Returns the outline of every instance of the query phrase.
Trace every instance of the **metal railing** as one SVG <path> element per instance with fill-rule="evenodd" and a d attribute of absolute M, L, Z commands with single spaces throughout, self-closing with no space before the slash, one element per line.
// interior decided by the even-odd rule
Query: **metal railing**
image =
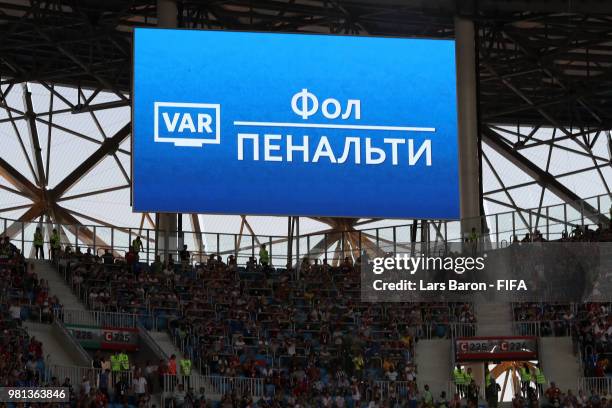
<path fill-rule="evenodd" d="M 451 326 L 451 338 L 466 337 L 472 337 L 476 336 L 477 328 L 477 323 L 453 323 Z"/>
<path fill-rule="evenodd" d="M 386 399 L 393 395 L 397 398 L 404 400 L 408 397 L 409 387 L 410 389 L 410 383 L 407 381 L 392 381 L 384 380 L 382 381 L 376 381 L 375 384 L 380 390 L 381 399 Z"/>
<path fill-rule="evenodd" d="M 139 339 L 145 343 L 156 355 L 158 359 L 168 360 L 170 356 L 167 355 L 167 354 L 151 336 L 145 327 L 139 323 L 138 325 L 139 335 Z"/>
<path fill-rule="evenodd" d="M 70 383 L 76 392 L 79 391 L 84 379 L 89 381 L 91 387 L 99 387 L 100 383 L 100 375 L 103 371 L 97 368 L 78 366 L 67 366 L 51 364 L 46 369 L 46 373 L 47 379 L 51 379 L 52 377 L 56 377 L 60 383 L 64 382 L 66 378 L 70 380 Z M 124 371 L 111 373 L 110 377 L 108 379 L 108 385 L 109 391 L 112 391 L 113 387 L 120 377 L 124 379 L 129 387 L 131 387 L 133 383 L 133 372 L 128 370 L 129 371 Z"/>
<path fill-rule="evenodd" d="M 612 377 L 583 377 L 578 380 L 578 389 L 587 392 L 593 391 L 601 395 L 608 395 L 612 394 Z"/>
<path fill-rule="evenodd" d="M 465 337 L 474 337 L 476 334 L 477 323 L 468 323 L 454 322 L 429 323 L 424 323 L 419 326 L 421 330 L 419 334 L 422 339 L 433 339 Z"/>
<path fill-rule="evenodd" d="M 362 242 L 374 243 L 378 251 L 395 253 L 414 250 L 415 245 L 420 245 L 422 250 L 434 251 L 447 244 L 464 240 L 460 221 L 442 221 L 420 221 L 416 223 L 376 228 L 361 228 L 356 232 L 313 233 L 289 238 L 285 236 L 217 233 L 202 233 L 187 231 L 174 231 L 169 233 L 175 260 L 179 260 L 179 250 L 185 243 L 192 252 L 192 263 L 206 260 L 208 254 L 226 257 L 234 254 L 239 264 L 245 264 L 250 257 L 257 258 L 261 244 L 266 244 L 273 267 L 283 267 L 307 254 L 312 258 L 334 258 L 337 254 L 356 257 L 362 249 Z M 521 236 L 539 229 L 546 240 L 560 239 L 564 232 L 570 232 L 573 226 L 582 226 L 607 220 L 612 201 L 609 193 L 585 199 L 578 203 L 553 205 L 531 210 L 512 211 L 463 220 L 467 224 L 479 226 L 483 243 L 508 243 L 516 236 Z M 25 256 L 34 256 L 33 238 L 36 228 L 40 226 L 44 241 L 44 253 L 49 257 L 51 232 L 55 227 L 60 232 L 62 244 L 77 248 L 90 248 L 93 255 L 101 255 L 106 249 L 122 257 L 135 238 L 139 236 L 143 244 L 139 259 L 150 264 L 161 251 L 156 246 L 159 230 L 93 225 L 76 225 L 27 222 L 0 218 L 0 236 L 8 235 Z M 593 208 L 594 214 L 584 208 L 584 202 Z"/>
<path fill-rule="evenodd" d="M 393 394 L 400 400 L 405 401 L 408 399 L 411 383 L 407 381 L 398 381 L 380 380 L 373 383 L 379 388 L 381 401 L 390 398 Z M 424 386 L 428 385 L 431 392 L 435 400 L 439 396 L 441 392 L 445 392 L 447 400 L 451 401 L 456 388 L 452 381 L 439 380 L 441 381 L 424 384 L 419 384 L 419 388 L 422 392 Z"/>
<path fill-rule="evenodd" d="M 58 319 L 54 319 L 53 325 L 62 333 L 64 339 L 69 342 L 70 349 L 76 351 L 82 363 L 91 364 L 93 359 L 85 350 L 81 345 L 67 329 L 62 321 Z"/>
<path fill-rule="evenodd" d="M 55 312 L 55 317 L 60 320 L 65 324 L 70 325 L 82 325 L 100 327 L 136 328 L 139 321 L 139 314 L 133 313 L 128 313 L 110 312 L 91 310 L 65 309 Z"/>
<path fill-rule="evenodd" d="M 193 375 L 186 376 L 178 375 L 178 376 L 166 374 L 164 377 L 163 386 L 164 398 L 170 398 L 180 384 L 184 386 L 185 391 L 192 389 L 197 392 L 204 389 L 205 394 L 211 398 L 220 397 L 226 394 L 234 393 L 239 396 L 246 395 L 254 397 L 260 397 L 264 396 L 264 383 L 262 378 L 233 377 Z"/>
<path fill-rule="evenodd" d="M 558 320 L 534 321 L 516 321 L 512 322 L 513 326 L 513 334 L 520 336 L 551 337 L 567 337 L 571 336 L 571 325 L 574 320 L 570 321 Z"/>

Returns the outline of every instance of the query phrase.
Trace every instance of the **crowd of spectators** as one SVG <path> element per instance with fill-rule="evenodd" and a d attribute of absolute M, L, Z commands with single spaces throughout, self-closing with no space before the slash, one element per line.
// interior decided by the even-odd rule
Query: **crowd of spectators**
<path fill-rule="evenodd" d="M 176 262 L 171 258 L 164 263 L 158 258 L 150 265 L 139 262 L 138 251 L 132 247 L 124 257 L 117 257 L 108 250 L 100 257 L 88 250 L 68 248 L 57 253 L 67 280 L 91 309 L 106 311 L 138 313 L 144 325 L 168 329 L 180 347 L 196 364 L 202 373 L 222 376 L 264 379 L 264 398 L 255 405 L 248 395 L 225 394 L 220 406 L 310 406 L 315 401 L 320 406 L 395 406 L 399 400 L 413 405 L 449 407 L 455 403 L 416 386 L 415 344 L 423 337 L 449 337 L 451 323 L 475 324 L 475 317 L 471 303 L 407 303 L 373 304 L 360 302 L 360 264 L 349 258 L 333 266 L 326 261 L 302 259 L 299 275 L 291 269 L 271 267 L 264 257 L 249 259 L 243 267 L 234 257 L 209 256 L 207 262 L 192 266 L 185 247 Z M 542 321 L 542 335 L 574 335 L 585 360 L 585 375 L 594 376 L 606 375 L 609 367 L 606 355 L 610 350 L 610 304 L 589 304 L 581 305 L 524 303 L 513 306 L 518 321 Z M 39 297 L 59 306 L 56 299 L 45 297 L 46 285 L 37 279 L 33 267 L 25 267 L 17 279 L 9 278 L 12 300 L 17 295 L 19 303 L 36 304 Z M 195 391 L 186 384 L 178 384 L 171 399 L 180 406 L 206 406 L 203 390 Z M 160 362 L 155 370 L 147 366 L 132 371 L 136 378 L 145 377 L 148 390 L 155 382 L 151 376 L 161 379 L 166 363 Z M 584 240 L 595 235 L 587 230 L 568 238 Z M 512 404 L 517 407 L 529 404 L 517 398 Z M 16 309 L 9 303 L 7 312 L 15 317 Z M 101 391 L 95 387 L 84 387 L 78 389 L 88 389 L 98 395 Z M 86 391 L 80 398 L 92 398 Z M 131 403 L 140 406 L 141 400 L 137 399 Z M 563 401 L 573 397 L 563 394 Z"/>
<path fill-rule="evenodd" d="M 448 337 L 453 322 L 473 324 L 475 320 L 472 305 L 468 303 L 399 303 L 381 304 L 363 303 L 360 299 L 360 265 L 347 258 L 332 267 L 328 262 L 303 258 L 299 276 L 291 269 L 271 267 L 265 255 L 258 260 L 251 256 L 243 267 L 232 254 L 224 260 L 219 256 L 209 256 L 206 262 L 191 266 L 181 253 L 177 262 L 170 258 L 164 263 L 158 258 L 150 265 L 138 262 L 138 253 L 131 247 L 127 256 L 116 259 L 108 250 L 100 258 L 88 252 L 72 252 L 60 261 L 61 269 L 74 290 L 93 310 L 138 313 L 143 324 L 168 329 L 180 347 L 195 363 L 202 373 L 229 377 L 260 378 L 265 382 L 265 396 L 286 399 L 308 399 L 342 395 L 349 403 L 356 394 L 370 397 L 379 394 L 380 383 L 403 385 L 391 387 L 392 395 L 416 387 L 415 343 L 422 337 Z"/>
<path fill-rule="evenodd" d="M 50 296 L 47 281 L 38 278 L 34 263 L 28 262 L 8 238 L 1 238 L 0 243 L 0 387 L 66 387 L 69 391 L 69 405 L 75 407 L 102 407 L 113 406 L 122 407 L 126 405 L 142 407 L 149 406 L 148 401 L 135 398 L 137 381 L 130 381 L 130 388 L 125 378 L 121 378 L 104 380 L 102 370 L 92 370 L 81 378 L 73 378 L 67 377 L 59 378 L 55 376 L 52 356 L 45 355 L 43 344 L 36 338 L 28 334 L 27 321 L 51 323 L 62 307 L 56 296 Z M 19 405 L 8 403 L 8 407 L 15 407 Z M 53 404 L 38 404 L 42 406 L 50 406 Z"/>
<path fill-rule="evenodd" d="M 53 320 L 54 312 L 62 308 L 58 298 L 50 295 L 47 281 L 38 277 L 34 263 L 27 262 L 16 246 L 10 242 L 8 237 L 0 238 L 0 296 L 14 319 L 20 322 L 24 320 L 31 319 L 42 322 L 49 322 Z"/>
<path fill-rule="evenodd" d="M 539 397 L 535 391 L 525 396 L 518 394 L 512 399 L 512 408 L 529 408 L 533 407 L 554 408 L 560 407 L 569 408 L 608 408 L 612 407 L 612 395 L 608 395 L 606 391 L 593 389 L 587 391 L 579 390 L 577 394 L 571 390 L 563 391 L 552 381 L 547 389 L 545 389 L 543 396 Z"/>
<path fill-rule="evenodd" d="M 612 303 L 606 302 L 590 302 L 586 303 L 519 303 L 513 304 L 515 320 L 518 324 L 519 330 L 523 330 L 523 334 L 529 334 L 531 331 L 529 323 L 537 323 L 539 328 L 538 334 L 542 336 L 571 336 L 574 341 L 576 351 L 581 356 L 584 377 L 612 377 Z"/>
<path fill-rule="evenodd" d="M 558 303 L 530 302 L 513 304 L 514 318 L 520 330 L 527 334 L 532 332 L 530 323 L 535 322 L 538 326 L 537 334 L 543 336 L 571 336 L 574 341 L 575 350 L 581 358 L 583 376 L 600 378 L 612 376 L 612 302 Z M 564 231 L 561 236 L 556 242 L 569 243 L 583 243 L 606 242 L 612 241 L 612 228 L 606 228 L 600 223 L 593 227 L 576 225 L 572 228 L 570 232 Z M 521 242 L 544 242 L 542 235 L 537 232 L 531 238 L 528 234 Z M 601 252 L 597 252 L 592 258 L 601 263 Z M 584 247 L 585 250 L 597 251 L 597 247 Z M 605 298 L 610 294 L 603 293 Z M 519 242 L 517 237 L 513 242 Z"/>
<path fill-rule="evenodd" d="M 584 370 L 584 375 L 588 377 L 612 377 L 612 303 L 585 303 L 577 306 L 577 314 L 574 324 L 573 336 L 580 351 L 582 358 Z"/>

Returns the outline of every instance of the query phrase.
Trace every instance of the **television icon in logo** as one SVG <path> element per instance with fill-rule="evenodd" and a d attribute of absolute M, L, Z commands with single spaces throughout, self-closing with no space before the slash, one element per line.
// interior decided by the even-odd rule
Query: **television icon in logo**
<path fill-rule="evenodd" d="M 203 144 L 220 144 L 220 104 L 160 102 L 154 102 L 154 141 L 172 143 L 177 146 L 202 147 Z"/>

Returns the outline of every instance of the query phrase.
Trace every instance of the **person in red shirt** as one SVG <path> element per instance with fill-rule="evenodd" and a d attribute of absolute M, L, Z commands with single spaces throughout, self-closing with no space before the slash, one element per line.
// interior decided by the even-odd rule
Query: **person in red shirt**
<path fill-rule="evenodd" d="M 170 382 L 172 391 L 176 387 L 177 381 L 177 366 L 176 355 L 172 354 L 169 361 L 168 360 L 167 372 L 170 377 Z"/>
<path fill-rule="evenodd" d="M 96 396 L 95 402 L 97 407 L 103 408 L 107 406 L 108 402 L 108 399 L 106 395 L 102 391 L 98 390 Z"/>
<path fill-rule="evenodd" d="M 177 374 L 177 368 L 176 355 L 173 354 L 168 362 L 168 374 L 176 376 Z"/>
<path fill-rule="evenodd" d="M 136 254 L 132 246 L 130 246 L 127 253 L 125 255 L 125 259 L 127 264 L 131 267 L 135 263 L 136 259 Z"/>
<path fill-rule="evenodd" d="M 159 385 L 163 390 L 164 380 L 164 376 L 169 373 L 168 372 L 168 366 L 164 360 L 160 360 L 157 368 L 157 372 L 159 381 Z"/>
<path fill-rule="evenodd" d="M 548 400 L 551 405 L 554 405 L 555 402 L 559 402 L 559 398 L 561 393 L 561 390 L 556 386 L 555 382 L 551 382 L 549 387 L 546 391 L 545 393 Z"/>

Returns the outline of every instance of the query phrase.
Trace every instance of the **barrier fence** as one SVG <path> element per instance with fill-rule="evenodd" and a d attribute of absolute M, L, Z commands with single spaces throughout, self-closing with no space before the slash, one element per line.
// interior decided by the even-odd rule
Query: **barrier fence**
<path fill-rule="evenodd" d="M 593 391 L 601 395 L 612 395 L 612 377 L 584 377 L 579 379 L 578 384 L 578 389 L 587 392 Z"/>
<path fill-rule="evenodd" d="M 388 401 L 392 399 L 399 399 L 403 401 L 408 401 L 411 386 L 411 382 L 407 381 L 400 381 L 380 380 L 374 382 L 374 385 L 379 391 L 380 402 L 384 401 Z M 444 380 L 434 383 L 428 383 L 429 389 L 436 400 L 441 392 L 445 392 L 447 400 L 452 399 L 456 389 L 456 387 L 452 381 L 445 381 Z M 418 388 L 422 393 L 425 384 L 419 384 Z"/>
<path fill-rule="evenodd" d="M 575 320 L 575 318 L 569 321 L 561 320 L 531 321 L 513 321 L 513 331 L 515 335 L 522 336 L 551 337 L 567 337 L 572 335 L 572 325 Z"/>
<path fill-rule="evenodd" d="M 228 393 L 235 393 L 239 396 L 248 395 L 257 398 L 263 397 L 265 392 L 263 378 L 257 378 L 212 376 L 195 375 L 185 376 L 176 376 L 165 374 L 163 381 L 163 394 L 166 399 L 171 399 L 179 384 L 183 384 L 185 391 L 192 389 L 195 393 L 203 394 L 212 399 L 217 399 Z M 44 380 L 49 382 L 54 376 L 61 385 L 68 379 L 75 393 L 78 394 L 83 386 L 85 381 L 89 382 L 90 387 L 101 388 L 102 382 L 106 383 L 108 391 L 112 393 L 117 382 L 122 379 L 130 389 L 133 385 L 134 376 L 131 370 L 110 373 L 109 377 L 104 382 L 101 378 L 102 370 L 97 368 L 78 366 L 68 366 L 49 364 L 45 367 Z"/>
<path fill-rule="evenodd" d="M 175 250 L 170 251 L 178 261 L 183 243 L 187 245 L 192 254 L 191 262 L 205 262 L 209 254 L 223 256 L 234 255 L 240 264 L 245 264 L 250 257 L 257 257 L 261 244 L 265 244 L 274 267 L 283 267 L 307 253 L 312 258 L 332 258 L 358 255 L 362 249 L 372 250 L 372 244 L 381 252 L 406 252 L 414 250 L 415 245 L 421 245 L 420 250 L 434 252 L 453 242 L 458 243 L 464 240 L 460 221 L 420 221 L 409 224 L 375 228 L 364 228 L 357 226 L 355 231 L 310 234 L 293 236 L 211 233 L 184 231 L 169 232 L 169 240 Z M 564 232 L 569 233 L 575 225 L 581 226 L 607 222 L 611 203 L 611 195 L 604 194 L 573 203 L 566 203 L 529 210 L 512 211 L 463 220 L 468 225 L 480 225 L 482 245 L 507 245 L 514 236 L 521 236 L 539 229 L 545 240 L 559 239 Z M 75 225 L 29 222 L 0 218 L 0 236 L 8 235 L 25 256 L 34 256 L 33 238 L 36 228 L 41 228 L 45 257 L 50 256 L 50 240 L 52 229 L 58 229 L 63 246 L 69 245 L 74 250 L 78 248 L 90 248 L 93 255 L 101 255 L 106 249 L 118 256 L 123 256 L 135 238 L 139 236 L 143 244 L 139 259 L 150 264 L 159 252 L 157 247 L 158 237 L 162 232 L 152 229 L 117 227 L 94 225 Z"/>
<path fill-rule="evenodd" d="M 219 376 L 204 376 L 202 375 L 178 376 L 166 374 L 163 381 L 163 391 L 165 399 L 172 398 L 172 394 L 177 390 L 178 386 L 182 384 L 185 390 L 191 389 L 198 394 L 201 390 L 209 397 L 213 398 L 234 393 L 238 396 L 247 395 L 257 398 L 264 397 L 264 383 L 262 378 L 231 377 Z"/>
<path fill-rule="evenodd" d="M 131 313 L 110 312 L 91 310 L 64 309 L 54 311 L 56 319 L 61 320 L 64 324 L 71 325 L 80 325 L 100 327 L 134 328 L 137 328 L 139 321 L 139 314 Z"/>
<path fill-rule="evenodd" d="M 77 366 L 66 366 L 51 364 L 46 367 L 46 378 L 49 380 L 55 376 L 61 385 L 67 379 L 69 379 L 74 391 L 78 393 L 83 385 L 83 381 L 87 380 L 91 387 L 99 388 L 101 384 L 100 376 L 103 370 L 97 368 Z M 112 392 L 115 385 L 121 377 L 130 388 L 133 383 L 133 373 L 129 369 L 128 371 L 112 372 L 107 381 L 108 390 Z"/>
<path fill-rule="evenodd" d="M 441 322 L 439 323 L 425 323 L 420 326 L 421 330 L 419 334 L 420 338 L 425 339 L 447 338 L 464 337 L 474 337 L 476 334 L 477 323 L 446 322 Z"/>

